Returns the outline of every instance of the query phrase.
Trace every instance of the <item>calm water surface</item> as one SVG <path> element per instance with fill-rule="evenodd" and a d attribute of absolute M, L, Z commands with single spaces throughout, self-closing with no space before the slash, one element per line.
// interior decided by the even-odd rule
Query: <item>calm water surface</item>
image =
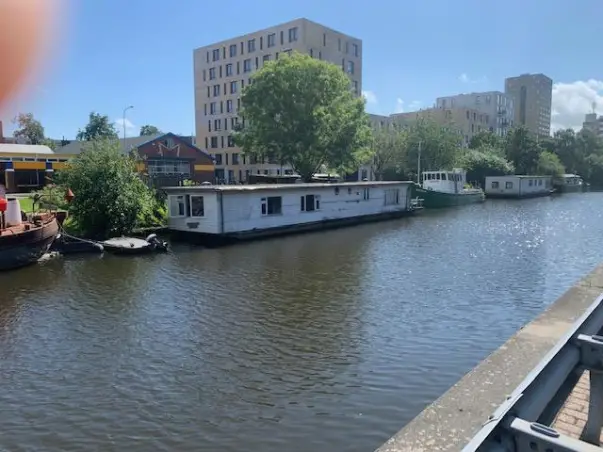
<path fill-rule="evenodd" d="M 603 259 L 603 192 L 516 202 L 496 201 L 454 210 L 424 213 L 415 218 L 251 243 L 215 250 L 178 246 L 171 254 L 138 258 L 86 257 L 58 260 L 0 276 L 0 447 L 10 450 L 148 451 L 153 450 L 291 451 L 369 451 L 376 448 L 533 317 Z"/>

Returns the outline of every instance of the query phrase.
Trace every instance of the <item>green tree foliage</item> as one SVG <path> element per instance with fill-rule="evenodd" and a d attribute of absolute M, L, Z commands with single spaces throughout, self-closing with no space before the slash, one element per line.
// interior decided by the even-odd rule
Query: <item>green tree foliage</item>
<path fill-rule="evenodd" d="M 518 174 L 535 174 L 537 169 L 538 161 L 541 149 L 536 141 L 527 128 L 522 126 L 513 129 L 507 134 L 505 142 L 505 155 L 507 160 L 513 164 Z"/>
<path fill-rule="evenodd" d="M 156 126 L 150 125 L 143 125 L 140 130 L 140 136 L 150 136 L 160 134 L 161 132 Z"/>
<path fill-rule="evenodd" d="M 458 156 L 461 146 L 461 135 L 457 133 L 452 123 L 443 127 L 428 119 L 420 119 L 406 129 L 407 136 L 406 141 L 406 148 L 404 165 L 407 175 L 416 180 L 417 166 L 420 148 L 421 171 L 435 170 L 452 168 Z"/>
<path fill-rule="evenodd" d="M 539 156 L 537 167 L 537 174 L 541 175 L 545 175 L 557 177 L 562 175 L 566 172 L 564 166 L 557 155 L 549 151 L 542 151 Z"/>
<path fill-rule="evenodd" d="M 251 77 L 251 83 L 244 90 L 242 96 L 242 123 L 235 135 L 235 142 L 242 147 L 245 154 L 259 159 L 264 158 L 290 165 L 305 181 L 309 181 L 323 164 L 339 170 L 356 169 L 367 157 L 366 147 L 370 141 L 370 129 L 367 115 L 364 110 L 364 100 L 351 94 L 349 79 L 339 66 L 304 55 L 294 53 L 266 64 Z"/>
<path fill-rule="evenodd" d="M 134 228 L 149 226 L 154 222 L 158 222 L 161 210 L 152 190 L 148 188 L 140 178 L 136 170 L 137 160 L 120 152 L 119 143 L 115 140 L 94 140 L 89 143 L 86 148 L 71 161 L 66 169 L 57 174 L 57 182 L 63 186 L 71 188 L 75 196 L 69 208 L 69 214 L 75 222 L 79 231 L 89 237 L 102 238 L 131 233 Z"/>
<path fill-rule="evenodd" d="M 404 162 L 407 142 L 407 135 L 406 131 L 391 127 L 374 129 L 370 146 L 374 173 L 377 180 L 383 180 L 386 170 L 393 169 L 399 173 L 403 170 L 402 166 Z"/>
<path fill-rule="evenodd" d="M 503 142 L 501 137 L 492 132 L 488 131 L 484 131 L 476 133 L 470 140 L 468 147 L 471 149 L 489 148 L 493 152 L 498 153 L 503 147 Z"/>
<path fill-rule="evenodd" d="M 117 139 L 118 135 L 113 123 L 109 119 L 107 115 L 102 115 L 98 113 L 90 112 L 88 124 L 82 129 L 79 130 L 76 138 L 81 141 L 88 141 L 104 139 Z"/>
<path fill-rule="evenodd" d="M 488 176 L 497 176 L 513 174 L 515 170 L 512 164 L 498 154 L 501 152 L 496 148 L 485 146 L 475 149 L 468 149 L 463 152 L 456 165 L 467 170 L 467 180 L 471 182 L 476 182 L 483 187 L 485 186 L 485 178 Z"/>
<path fill-rule="evenodd" d="M 46 144 L 46 141 L 44 132 L 44 128 L 39 121 L 35 119 L 32 113 L 20 113 L 14 118 L 13 122 L 19 127 L 14 131 L 13 136 L 16 138 L 24 139 L 27 144 L 37 145 Z"/>

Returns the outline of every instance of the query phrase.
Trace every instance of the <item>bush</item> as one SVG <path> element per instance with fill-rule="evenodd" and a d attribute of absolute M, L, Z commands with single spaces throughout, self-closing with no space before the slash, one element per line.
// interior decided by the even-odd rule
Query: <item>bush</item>
<path fill-rule="evenodd" d="M 464 152 L 460 158 L 458 164 L 467 171 L 467 181 L 477 181 L 483 188 L 486 176 L 497 176 L 511 174 L 515 171 L 512 164 L 496 153 L 496 151 L 488 147 L 484 147 L 479 149 L 469 149 Z"/>
<path fill-rule="evenodd" d="M 160 222 L 165 210 L 151 189 L 144 184 L 136 170 L 137 159 L 123 154 L 117 141 L 109 140 L 91 141 L 82 152 L 69 162 L 66 169 L 56 175 L 58 183 L 64 187 L 68 187 L 74 192 L 74 198 L 69 206 L 70 217 L 81 233 L 93 238 L 104 238 L 131 233 L 135 228 L 153 226 Z"/>

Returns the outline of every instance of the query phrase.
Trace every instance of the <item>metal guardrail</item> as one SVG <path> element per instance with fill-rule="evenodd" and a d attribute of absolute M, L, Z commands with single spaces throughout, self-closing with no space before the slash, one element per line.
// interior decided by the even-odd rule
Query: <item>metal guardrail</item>
<path fill-rule="evenodd" d="M 501 406 L 495 411 L 482 428 L 465 447 L 461 452 L 520 452 L 529 451 L 552 452 L 602 452 L 603 448 L 599 447 L 599 440 L 603 423 L 603 336 L 599 335 L 603 328 L 603 295 L 602 293 L 543 359 L 527 376 Z M 572 438 L 557 431 L 549 426 L 565 400 L 573 388 L 581 370 L 590 370 L 590 397 L 587 423 L 580 439 Z"/>

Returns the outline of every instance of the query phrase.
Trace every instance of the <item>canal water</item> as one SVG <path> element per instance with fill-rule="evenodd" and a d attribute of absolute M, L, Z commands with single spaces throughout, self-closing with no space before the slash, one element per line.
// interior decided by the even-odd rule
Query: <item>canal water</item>
<path fill-rule="evenodd" d="M 256 242 L 210 250 L 178 245 L 171 254 L 136 258 L 86 256 L 53 261 L 0 276 L 0 448 L 13 451 L 24 450 L 148 451 L 152 450 L 291 451 L 370 451 L 376 448 L 603 259 L 603 192 L 519 201 L 491 201 L 454 210 L 425 212 L 414 218 Z"/>

